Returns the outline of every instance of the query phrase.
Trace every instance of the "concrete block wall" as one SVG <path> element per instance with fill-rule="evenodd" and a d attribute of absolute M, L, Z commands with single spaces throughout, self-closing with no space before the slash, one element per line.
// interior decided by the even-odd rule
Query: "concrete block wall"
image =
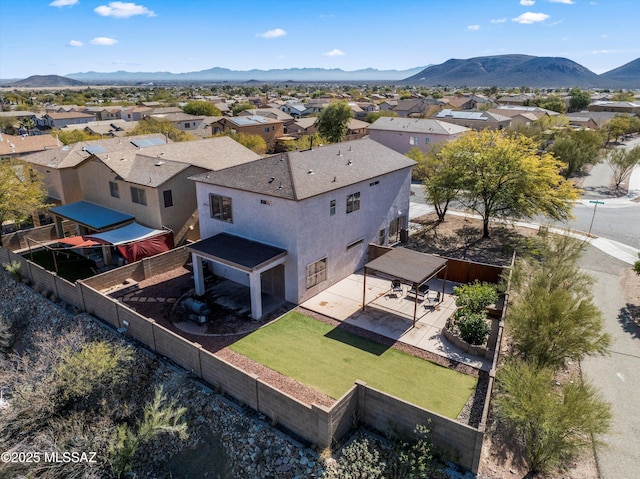
<path fill-rule="evenodd" d="M 148 278 L 185 265 L 190 259 L 190 253 L 187 252 L 186 247 L 183 246 L 152 257 L 141 259 L 144 270 L 144 277 Z"/>
<path fill-rule="evenodd" d="M 174 333 L 161 325 L 153 323 L 153 336 L 155 340 L 154 348 L 156 352 L 172 359 L 181 366 L 201 378 L 200 353 L 201 345 L 191 342 Z"/>
<path fill-rule="evenodd" d="M 208 383 L 222 389 L 228 394 L 240 402 L 247 405 L 253 409 L 258 411 L 258 398 L 257 375 L 246 373 L 220 358 L 216 357 L 211 353 L 201 349 L 200 352 L 200 359 L 202 378 Z"/>
<path fill-rule="evenodd" d="M 33 283 L 33 289 L 41 291 L 47 291 L 55 293 L 56 291 L 55 278 L 55 274 L 36 264 L 29 261 L 27 263 L 29 271 L 29 275 Z M 21 272 L 25 269 L 21 268 Z"/>
<path fill-rule="evenodd" d="M 141 281 L 145 279 L 144 269 L 141 262 L 135 262 L 91 277 L 83 280 L 84 283 L 96 290 L 100 291 L 123 283 L 125 280 L 130 278 L 136 281 Z"/>
<path fill-rule="evenodd" d="M 357 426 L 359 418 L 359 391 L 358 382 L 341 397 L 337 400 L 331 408 L 329 416 L 330 421 L 328 425 L 330 437 L 333 440 L 338 441 L 342 438 L 355 426 Z"/>
<path fill-rule="evenodd" d="M 118 327 L 127 328 L 127 334 L 135 338 L 155 351 L 154 325 L 156 321 L 145 317 L 134 311 L 122 303 L 118 302 L 117 305 L 117 314 L 119 322 Z M 128 327 L 125 323 L 125 320 L 128 324 Z"/>
<path fill-rule="evenodd" d="M 83 281 L 78 281 L 77 284 L 80 288 L 83 301 L 82 307 L 87 313 L 95 316 L 103 320 L 115 328 L 121 327 L 118 317 L 118 301 L 104 295 L 83 283 Z"/>
<path fill-rule="evenodd" d="M 258 411 L 263 413 L 269 417 L 273 423 L 280 424 L 301 437 L 324 448 L 331 444 L 326 444 L 327 440 L 323 435 L 318 436 L 318 421 L 317 416 L 328 413 L 322 409 L 305 404 L 297 400 L 285 393 L 276 389 L 258 378 L 257 382 L 258 398 Z"/>
<path fill-rule="evenodd" d="M 54 276 L 55 284 L 56 294 L 58 298 L 68 303 L 73 305 L 78 306 L 82 304 L 82 299 L 80 294 L 80 290 L 75 283 L 72 283 L 59 276 Z"/>
<path fill-rule="evenodd" d="M 359 411 L 363 423 L 369 427 L 382 433 L 386 432 L 391 428 L 401 435 L 409 438 L 413 437 L 414 428 L 418 424 L 426 425 L 430 422 L 431 436 L 432 443 L 454 462 L 476 473 L 478 469 L 483 436 L 482 432 L 476 429 L 406 402 L 360 383 L 357 387 L 365 389 L 363 398 L 364 404 L 359 404 Z"/>

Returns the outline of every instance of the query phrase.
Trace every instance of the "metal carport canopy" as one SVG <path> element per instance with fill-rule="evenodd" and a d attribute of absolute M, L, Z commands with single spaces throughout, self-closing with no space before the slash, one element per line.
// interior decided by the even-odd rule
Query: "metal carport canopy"
<path fill-rule="evenodd" d="M 72 221 L 97 232 L 116 227 L 133 221 L 135 217 L 132 215 L 108 208 L 92 203 L 85 201 L 80 201 L 52 208 L 49 211 L 55 215 Z"/>
<path fill-rule="evenodd" d="M 390 250 L 386 253 L 371 261 L 364 266 L 363 311 L 365 307 L 366 278 L 368 270 L 378 272 L 407 283 L 411 283 L 416 290 L 430 279 L 435 276 L 441 271 L 446 269 L 447 265 L 447 259 L 441 257 L 404 248 L 398 247 Z M 413 323 L 415 325 L 418 295 L 416 293 Z M 443 286 L 443 296 L 444 294 L 444 284 Z"/>

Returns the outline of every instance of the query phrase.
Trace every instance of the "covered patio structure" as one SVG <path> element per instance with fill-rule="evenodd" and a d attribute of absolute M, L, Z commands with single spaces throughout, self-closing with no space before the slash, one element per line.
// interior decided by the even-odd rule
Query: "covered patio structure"
<path fill-rule="evenodd" d="M 412 328 L 415 327 L 419 294 L 424 284 L 444 270 L 444 278 L 442 291 L 438 296 L 437 302 L 444 298 L 446 279 L 447 260 L 441 257 L 399 247 L 391 250 L 364 265 L 364 275 L 362 308 L 363 312 L 366 307 L 366 285 L 367 271 L 376 276 L 383 275 L 391 280 L 398 280 L 402 283 L 410 285 L 415 298 Z"/>
<path fill-rule="evenodd" d="M 261 319 L 263 314 L 262 301 L 262 274 L 284 263 L 287 258 L 287 251 L 281 248 L 226 233 L 221 233 L 189 245 L 186 250 L 191 251 L 194 275 L 195 289 L 196 296 L 202 296 L 205 292 L 203 260 L 214 263 L 214 274 L 217 266 L 219 270 L 227 271 L 228 267 L 233 271 L 223 275 L 234 282 L 249 286 L 251 299 L 251 317 L 255 320 Z M 284 273 L 277 281 L 277 286 L 280 286 L 284 297 Z"/>

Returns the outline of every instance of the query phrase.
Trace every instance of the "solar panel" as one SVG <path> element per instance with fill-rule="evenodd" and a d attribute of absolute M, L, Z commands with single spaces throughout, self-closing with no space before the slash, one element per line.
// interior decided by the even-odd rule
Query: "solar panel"
<path fill-rule="evenodd" d="M 91 154 L 105 153 L 107 150 L 101 145 L 97 144 L 95 145 L 90 145 L 85 147 L 84 150 L 90 153 Z"/>
<path fill-rule="evenodd" d="M 135 146 L 139 148 L 141 148 L 153 146 L 157 146 L 165 144 L 165 140 L 164 139 L 155 137 L 156 138 L 140 139 L 132 140 L 131 143 Z"/>

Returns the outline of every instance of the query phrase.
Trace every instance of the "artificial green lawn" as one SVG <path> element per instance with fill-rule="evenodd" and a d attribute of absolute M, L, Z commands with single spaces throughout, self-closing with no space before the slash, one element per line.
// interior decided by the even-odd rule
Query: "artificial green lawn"
<path fill-rule="evenodd" d="M 299 313 L 292 311 L 277 321 L 248 335 L 230 346 L 231 349 L 304 384 L 311 386 L 335 399 L 340 398 L 359 379 L 364 381 L 370 386 L 447 417 L 456 418 L 477 385 L 477 378 L 460 373 L 361 337 Z"/>

